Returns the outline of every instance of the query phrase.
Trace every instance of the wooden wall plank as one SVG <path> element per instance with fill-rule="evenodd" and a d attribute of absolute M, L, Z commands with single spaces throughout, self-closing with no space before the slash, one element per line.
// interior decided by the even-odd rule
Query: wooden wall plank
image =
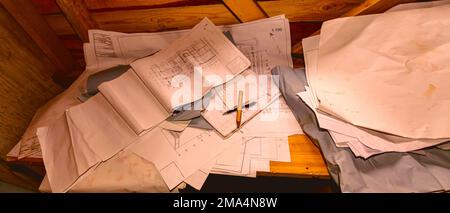
<path fill-rule="evenodd" d="M 68 21 L 71 25 L 74 30 L 83 42 L 89 42 L 88 29 L 97 29 L 100 27 L 95 20 L 91 16 L 91 14 L 86 5 L 84 1 L 76 0 L 55 0 L 63 12 Z"/>
<path fill-rule="evenodd" d="M 223 2 L 238 19 L 242 22 L 246 22 L 264 18 L 268 17 L 267 16 L 258 5 L 254 0 L 223 0 Z"/>
<path fill-rule="evenodd" d="M 65 17 L 61 14 L 57 14 L 53 15 L 47 15 L 43 16 L 49 25 L 57 35 L 74 35 L 76 34 L 72 27 Z"/>
<path fill-rule="evenodd" d="M 19 139 L 33 115 L 35 111 L 39 107 L 49 99 L 62 90 L 52 81 L 51 76 L 56 68 L 36 45 L 27 34 L 1 6 L 0 8 L 0 63 L 0 101 L 0 127 L 0 156 L 5 155 Z"/>
<path fill-rule="evenodd" d="M 89 10 L 101 11 L 105 10 L 118 9 L 146 9 L 155 8 L 172 7 L 189 6 L 193 6 L 213 4 L 218 4 L 222 2 L 219 0 L 105 0 L 84 0 Z M 57 4 L 55 0 L 31 0 L 41 14 L 61 14 L 62 12 Z M 84 1 L 80 0 L 78 1 Z"/>
<path fill-rule="evenodd" d="M 51 28 L 34 7 L 28 0 L 0 0 L 0 2 L 41 49 L 51 61 L 58 69 L 55 73 L 55 79 L 61 83 L 66 84 L 74 79 L 82 70 L 73 59 L 68 51 L 64 48 L 62 44 Z"/>
<path fill-rule="evenodd" d="M 52 14 L 61 13 L 61 11 L 59 7 L 56 3 L 55 0 L 32 0 L 32 2 L 35 6 L 41 15 L 42 14 Z"/>
<path fill-rule="evenodd" d="M 198 23 L 205 16 L 218 25 L 240 23 L 227 8 L 221 4 L 217 4 L 215 5 L 193 6 L 154 9 L 132 10 L 125 10 L 102 12 L 95 12 L 91 13 L 94 20 L 99 24 L 101 29 L 118 31 L 121 32 L 149 32 L 165 30 L 182 29 L 186 29 L 191 27 Z M 57 35 L 72 35 L 76 33 L 74 31 L 63 15 L 46 15 L 44 17 Z"/>
<path fill-rule="evenodd" d="M 381 3 L 385 2 L 387 1 L 377 0 L 365 0 L 364 2 L 359 5 L 354 7 L 350 10 L 342 15 L 340 16 L 343 17 L 347 17 L 360 15 L 360 14 L 369 9 L 375 5 Z"/>
<path fill-rule="evenodd" d="M 167 30 L 176 29 L 185 29 L 193 27 L 205 17 L 207 17 L 217 25 L 230 24 L 238 23 L 238 21 L 228 10 L 224 5 L 220 4 L 216 5 L 200 6 L 179 7 L 155 9 L 135 10 L 104 12 L 93 13 L 92 16 L 100 25 L 102 29 L 123 32 L 142 32 Z"/>
<path fill-rule="evenodd" d="M 59 37 L 64 45 L 69 51 L 72 50 L 83 50 L 83 43 L 79 37 L 75 35 L 70 35 L 66 36 L 59 36 Z"/>
<path fill-rule="evenodd" d="M 152 1 L 146 0 L 107 0 L 109 1 L 101 0 L 85 0 L 86 4 L 90 10 L 96 10 L 119 9 L 145 9 L 156 8 L 171 7 L 190 6 L 194 6 L 212 4 L 218 4 L 222 2 L 219 0 L 150 0 Z"/>
<path fill-rule="evenodd" d="M 344 13 L 348 11 L 355 6 L 359 5 L 364 0 L 284 0 L 282 1 L 259 1 L 258 3 L 265 12 L 270 16 L 285 14 L 288 19 L 292 22 L 301 21 L 322 21 L 327 20 L 338 17 Z"/>
<path fill-rule="evenodd" d="M 132 9 L 130 8 L 139 9 L 143 9 L 168 7 L 191 6 L 203 5 L 212 4 L 218 4 L 222 1 L 218 0 L 156 0 L 100 0 L 84 0 L 89 10 L 97 10 L 120 9 Z M 62 12 L 57 4 L 55 0 L 31 0 L 41 14 L 59 14 Z"/>
<path fill-rule="evenodd" d="M 301 42 L 302 39 L 309 36 L 321 28 L 322 22 L 292 22 L 290 23 L 291 43 L 293 44 L 297 44 L 295 43 Z"/>
<path fill-rule="evenodd" d="M 108 1 L 100 0 L 85 0 L 86 4 L 89 8 L 93 10 L 97 9 L 114 8 L 126 8 L 135 7 L 146 6 L 165 5 L 175 3 L 186 2 L 186 0 L 154 0 L 150 1 L 146 0 L 112 0 Z"/>
<path fill-rule="evenodd" d="M 36 190 L 39 185 L 39 180 L 30 180 L 26 177 L 13 172 L 2 162 L 8 152 L 19 140 L 37 109 L 51 98 L 62 91 L 60 87 L 54 83 L 51 77 L 57 68 L 54 65 L 46 56 L 43 52 L 0 3 L 0 110 L 0 159 L 0 180 L 25 187 L 32 188 Z"/>

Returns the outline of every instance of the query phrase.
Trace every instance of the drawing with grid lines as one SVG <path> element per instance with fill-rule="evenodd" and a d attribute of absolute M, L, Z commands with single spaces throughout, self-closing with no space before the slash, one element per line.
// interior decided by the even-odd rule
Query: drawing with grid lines
<path fill-rule="evenodd" d="M 225 83 L 229 76 L 235 76 L 249 67 L 251 63 L 244 54 L 243 55 L 209 19 L 205 18 L 189 32 L 173 42 L 166 48 L 149 57 L 144 58 L 131 63 L 133 69 L 144 83 L 154 94 L 160 101 L 165 108 L 170 111 L 179 106 L 190 103 L 199 99 L 215 86 Z M 186 78 L 189 85 L 200 84 L 201 89 L 200 93 L 193 88 L 196 86 L 187 87 L 183 94 L 185 95 L 179 103 L 173 103 L 173 98 L 180 90 L 180 84 L 186 84 Z M 218 76 L 221 80 L 220 82 L 207 82 L 205 76 L 212 75 Z M 200 82 L 195 81 L 195 73 L 202 78 Z"/>

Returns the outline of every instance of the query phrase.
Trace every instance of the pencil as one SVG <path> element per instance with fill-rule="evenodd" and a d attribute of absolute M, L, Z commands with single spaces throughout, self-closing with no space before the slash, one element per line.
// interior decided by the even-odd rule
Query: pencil
<path fill-rule="evenodd" d="M 237 108 L 236 119 L 237 128 L 239 128 L 241 124 L 242 112 L 243 93 L 243 91 L 239 91 L 238 102 Z"/>

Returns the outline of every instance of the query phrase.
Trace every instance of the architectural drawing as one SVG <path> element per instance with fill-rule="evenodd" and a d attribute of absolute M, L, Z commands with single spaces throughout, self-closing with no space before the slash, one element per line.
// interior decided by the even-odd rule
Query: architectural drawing
<path fill-rule="evenodd" d="M 256 38 L 252 38 L 254 39 L 245 40 L 237 42 L 236 46 L 237 46 L 240 51 L 251 61 L 251 68 L 257 75 L 269 74 L 271 70 L 270 61 L 269 55 L 267 54 L 266 50 L 259 50 L 258 47 L 259 47 L 258 42 Z"/>
<path fill-rule="evenodd" d="M 230 150 L 230 153 L 224 153 L 216 162 L 212 169 L 213 173 L 224 174 L 232 174 L 242 176 L 255 176 L 257 172 L 252 170 L 252 165 L 259 164 L 263 162 L 274 161 L 279 161 L 286 162 L 290 161 L 289 146 L 287 137 L 267 137 L 251 136 L 247 135 L 242 138 L 242 144 L 234 150 Z M 234 161 L 227 160 L 227 155 L 234 156 Z M 239 155 L 239 159 L 235 158 Z"/>
<path fill-rule="evenodd" d="M 34 136 L 34 137 L 23 139 L 19 142 L 20 146 L 19 150 L 18 159 L 20 159 L 34 155 L 42 155 L 40 145 L 37 136 Z"/>
<path fill-rule="evenodd" d="M 118 56 L 116 53 L 111 36 L 107 34 L 95 33 L 93 34 L 95 54 L 98 57 L 102 57 L 117 58 Z"/>
<path fill-rule="evenodd" d="M 180 139 L 182 132 L 179 132 L 167 130 L 162 130 L 163 133 L 167 140 L 167 141 L 178 154 L 180 157 L 183 152 L 187 152 L 189 151 L 189 147 L 196 147 L 196 143 L 200 143 L 206 140 L 204 139 L 210 136 L 215 133 L 212 131 L 201 131 L 200 134 L 194 135 L 188 138 L 183 138 L 183 140 Z"/>
<path fill-rule="evenodd" d="M 194 67 L 199 66 L 206 66 L 213 63 L 217 62 L 217 54 L 215 50 L 210 45 L 206 40 L 202 39 L 196 41 L 191 45 L 187 48 L 176 52 L 176 54 L 165 61 L 158 64 L 155 64 L 150 67 L 152 73 L 156 79 L 162 79 L 161 83 L 165 86 L 170 86 L 172 80 L 174 76 L 178 75 L 182 75 L 191 76 L 194 71 Z"/>

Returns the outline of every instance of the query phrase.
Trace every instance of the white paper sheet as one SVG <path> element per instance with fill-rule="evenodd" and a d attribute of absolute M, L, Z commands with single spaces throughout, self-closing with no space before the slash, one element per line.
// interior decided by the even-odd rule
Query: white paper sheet
<path fill-rule="evenodd" d="M 248 94 L 253 92 L 257 92 L 254 96 L 248 95 L 243 99 L 249 102 L 255 101 L 255 104 L 247 108 L 243 108 L 242 111 L 241 126 L 243 126 L 273 102 L 279 98 L 280 94 L 278 87 L 277 87 L 269 76 L 265 76 L 262 82 L 258 77 L 254 71 L 247 70 L 241 75 L 225 84 L 229 84 L 236 85 L 230 87 L 240 88 L 238 85 L 243 85 L 241 88 L 244 94 Z M 226 94 L 227 92 L 222 90 L 228 86 L 223 87 L 217 87 L 213 89 L 213 93 L 210 102 L 205 111 L 202 112 L 202 115 L 222 136 L 227 137 L 237 130 L 236 117 L 236 112 L 225 114 L 228 110 L 227 104 L 223 101 L 222 94 Z M 234 90 L 234 94 L 237 94 L 238 91 Z M 237 98 L 237 95 L 232 95 L 232 97 Z M 266 82 L 270 81 L 270 83 Z"/>
<path fill-rule="evenodd" d="M 318 102 L 310 85 L 305 92 L 302 92 L 298 94 L 307 105 L 315 111 L 320 127 L 351 137 L 356 138 L 367 147 L 366 152 L 361 152 L 361 156 L 370 156 L 374 154 L 378 151 L 385 152 L 392 151 L 403 152 L 416 150 L 442 143 L 449 139 L 413 139 L 389 136 L 366 129 L 362 129 L 340 120 L 334 117 L 321 112 L 315 109 L 318 107 Z M 310 73 L 316 71 L 317 67 L 318 48 L 319 36 L 314 36 L 303 40 L 305 54 L 306 72 L 309 81 L 314 75 L 310 78 Z M 347 142 L 345 141 L 336 141 L 339 142 Z"/>
<path fill-rule="evenodd" d="M 242 141 L 234 144 L 220 155 L 216 160 L 215 164 L 212 168 L 213 173 L 229 175 L 233 175 L 251 177 L 256 177 L 256 172 L 270 172 L 269 163 L 271 161 L 290 162 L 290 156 L 288 140 L 288 136 L 295 134 L 299 134 L 303 133 L 297 121 L 285 102 L 283 98 L 279 98 L 279 102 L 275 102 L 247 123 L 240 131 L 234 134 L 240 134 Z"/>
<path fill-rule="evenodd" d="M 162 178 L 153 163 L 149 162 L 133 153 L 127 152 L 121 152 L 109 160 L 101 163 L 93 169 L 91 169 L 74 183 L 70 190 L 67 192 L 84 193 L 90 193 L 94 192 L 101 193 L 115 193 L 136 192 L 153 193 L 157 192 L 161 193 L 165 193 L 169 192 Z M 48 193 L 52 192 L 47 176 L 45 176 L 43 181 L 39 187 L 39 191 Z"/>
<path fill-rule="evenodd" d="M 161 128 L 157 127 L 152 130 L 141 136 L 136 143 L 132 144 L 128 149 L 145 159 L 149 161 L 154 163 L 156 167 L 160 172 L 163 178 L 169 189 L 176 187 L 183 179 L 177 177 L 180 176 L 180 172 L 175 171 L 171 176 L 169 175 L 172 167 L 168 166 L 177 158 L 177 154 L 174 150 L 171 144 L 172 141 L 169 141 L 164 135 Z"/>
<path fill-rule="evenodd" d="M 210 173 L 208 169 L 206 172 L 202 170 L 198 170 L 184 180 L 184 182 L 188 184 L 194 188 L 200 191 Z"/>
<path fill-rule="evenodd" d="M 167 131 L 158 127 L 153 130 L 141 136 L 136 143 L 129 147 L 129 149 L 145 159 L 153 162 L 160 172 L 169 189 L 173 188 L 185 180 L 198 189 L 206 177 L 200 173 L 204 173 L 202 169 L 206 163 L 214 158 L 233 143 L 234 138 L 224 140 L 213 131 L 201 130 L 200 129 L 188 128 L 181 133 L 175 133 L 171 131 Z"/>
<path fill-rule="evenodd" d="M 149 129 L 159 124 L 169 116 L 169 112 L 161 105 L 158 100 L 145 86 L 132 69 L 130 69 L 119 77 L 111 81 L 103 83 L 99 86 L 99 91 L 105 96 L 108 101 L 120 115 L 135 132 L 135 133 L 139 135 L 145 130 Z"/>
<path fill-rule="evenodd" d="M 282 96 L 281 96 L 246 124 L 242 129 L 245 134 L 249 135 L 272 136 L 285 137 L 296 134 L 303 134 L 301 127 L 298 122 L 295 118 L 292 112 Z"/>
<path fill-rule="evenodd" d="M 107 160 L 137 139 L 137 136 L 124 120 L 109 103 L 101 93 L 99 93 L 84 103 L 69 109 L 67 113 L 68 122 L 71 122 L 71 135 L 76 135 L 76 133 L 80 133 L 80 138 L 72 138 L 72 143 L 86 143 L 93 152 L 103 160 Z"/>
<path fill-rule="evenodd" d="M 230 32 L 238 48 L 252 63 L 251 69 L 260 74 L 269 74 L 272 68 L 277 65 L 292 66 L 290 38 L 289 22 L 283 15 L 282 15 L 234 25 L 224 26 L 217 26 L 221 30 Z M 85 56 L 88 69 L 102 69 L 122 64 L 129 64 L 137 59 L 147 56 L 167 47 L 174 41 L 187 33 L 191 30 L 183 30 L 152 33 L 136 33 L 130 34 L 98 30 L 89 30 L 90 43 L 85 45 Z"/>
<path fill-rule="evenodd" d="M 251 60 L 252 64 L 252 69 L 258 74 L 270 74 L 270 70 L 277 65 L 288 66 L 292 66 L 292 60 L 290 54 L 290 44 L 289 21 L 282 16 L 278 16 L 269 18 L 235 25 L 218 27 L 224 31 L 229 31 L 232 35 L 237 46 L 241 52 Z M 115 65 L 128 63 L 142 57 L 166 47 L 172 42 L 181 36 L 186 34 L 188 31 L 179 31 L 155 33 L 149 33 L 129 34 L 95 30 L 89 31 L 91 43 L 85 49 L 85 54 L 88 67 L 109 67 Z M 92 48 L 92 46 L 97 46 L 101 47 L 106 45 L 108 48 Z M 128 46 L 132 47 L 130 50 Z"/>
<path fill-rule="evenodd" d="M 37 128 L 47 126 L 53 123 L 55 119 L 59 118 L 65 111 L 69 107 L 77 105 L 81 103 L 76 97 L 77 97 L 80 85 L 83 84 L 86 75 L 84 72 L 67 90 L 58 95 L 42 106 L 38 109 L 18 144 L 8 153 L 8 156 L 13 157 L 23 158 L 27 157 L 38 158 L 42 158 L 42 154 L 40 149 L 35 146 L 38 142 L 39 143 L 36 137 L 36 132 Z M 21 151 L 21 145 L 24 145 L 24 147 L 35 147 L 29 150 L 25 149 Z"/>
<path fill-rule="evenodd" d="M 171 131 L 180 132 L 184 131 L 189 125 L 191 121 L 192 120 L 188 120 L 186 121 L 163 121 L 160 125 L 159 123 L 159 127 L 163 128 L 163 129 Z"/>
<path fill-rule="evenodd" d="M 73 145 L 70 140 L 70 135 L 65 115 L 60 117 L 47 127 L 41 127 L 37 129 L 37 134 L 42 150 L 43 158 L 46 170 L 53 193 L 54 192 L 65 192 L 70 189 L 78 178 L 91 167 L 96 164 L 93 164 L 83 172 L 79 172 Z"/>
<path fill-rule="evenodd" d="M 279 64 L 292 66 L 289 51 L 278 51 L 284 48 L 290 48 L 289 29 L 284 27 L 289 23 L 282 17 L 275 17 L 266 20 L 262 20 L 229 27 L 227 29 L 231 31 L 235 40 L 241 42 L 241 46 L 245 49 L 244 54 L 252 56 L 252 59 L 257 61 L 253 68 L 259 73 L 269 73 L 272 66 Z M 140 45 L 134 45 L 129 42 L 121 43 L 120 49 L 131 48 L 136 51 L 121 51 L 121 53 L 128 53 L 132 52 L 132 54 L 119 55 L 115 55 L 109 52 L 111 46 L 116 44 L 114 39 L 108 40 L 108 35 L 97 36 L 95 40 L 98 42 L 102 42 L 104 46 L 99 45 L 85 44 L 85 51 L 88 65 L 95 59 L 96 66 L 88 66 L 88 71 L 92 73 L 101 68 L 106 68 L 117 64 L 129 63 L 134 60 L 148 54 L 167 46 L 170 42 L 156 42 L 162 46 L 158 48 L 147 48 L 154 46 L 154 39 L 149 39 L 149 34 L 127 34 L 120 39 L 129 39 L 133 41 L 143 41 L 135 43 Z M 210 166 L 206 165 L 200 159 L 195 162 L 186 161 L 186 165 L 181 164 L 182 169 L 193 173 L 183 180 L 179 175 L 183 175 L 177 167 L 172 163 L 165 164 L 165 169 L 160 173 L 166 178 L 165 180 L 167 185 L 177 185 L 182 180 L 192 185 L 196 188 L 200 188 L 207 176 L 201 174 L 209 173 Z M 265 28 L 269 28 L 274 32 L 272 36 L 269 32 L 267 37 L 273 42 L 265 42 L 268 40 L 254 39 L 255 34 L 248 33 L 249 30 L 259 31 L 261 27 Z M 76 139 L 73 141 L 83 141 L 77 144 L 78 149 L 87 149 L 93 151 L 83 139 Z M 99 153 L 103 159 L 111 155 L 114 151 L 103 153 Z M 174 35 L 181 32 L 168 32 L 166 37 L 180 37 Z M 75 124 L 86 122 L 87 121 L 78 121 L 74 123 L 69 122 L 69 125 L 76 126 Z M 215 132 L 215 137 L 220 138 L 220 142 L 225 142 Z M 162 151 L 158 145 L 158 151 L 161 153 L 169 153 Z M 83 86 L 77 86 L 77 91 L 81 90 Z M 85 160 L 87 166 L 92 160 Z M 265 46 L 271 47 L 264 49 L 260 48 Z M 224 148 L 219 147 L 217 153 Z M 172 168 L 176 172 L 169 172 Z M 275 26 L 277 25 L 284 26 L 281 28 Z M 147 149 L 138 149 L 145 152 Z M 93 52 L 95 56 L 89 55 Z M 121 32 L 116 35 L 123 35 Z M 181 140 L 181 145 L 185 140 Z M 268 61 L 269 56 L 272 60 Z M 80 137 L 75 135 L 71 137 Z M 144 47 L 148 44 L 151 46 Z M 96 31 L 101 33 L 104 31 Z M 156 33 L 159 35 L 164 33 Z M 148 138 L 155 138 L 148 136 Z M 247 41 L 249 39 L 252 41 Z M 199 139 L 199 137 L 194 138 Z M 209 155 L 214 156 L 214 154 Z"/>
<path fill-rule="evenodd" d="M 12 158 L 16 158 L 20 159 L 20 151 L 21 141 L 18 142 L 20 143 L 18 143 L 8 152 L 6 156 Z M 41 158 L 42 160 L 42 154 L 41 149 L 39 144 L 39 151 L 33 152 L 32 154 L 28 154 L 28 153 L 23 154 L 21 158 L 26 158 L 24 157 L 33 158 Z M 38 140 L 37 141 L 38 143 Z"/>
<path fill-rule="evenodd" d="M 302 92 L 298 94 L 302 100 L 315 111 L 320 127 L 343 135 L 358 139 L 359 142 L 364 144 L 367 148 L 373 150 L 368 153 L 361 153 L 361 155 L 369 157 L 374 154 L 378 154 L 375 150 L 381 151 L 379 153 L 386 152 L 405 152 L 412 151 L 440 144 L 449 140 L 447 139 L 416 139 L 404 138 L 396 136 L 392 136 L 365 129 L 360 128 L 320 112 L 313 108 L 313 104 L 307 101 L 312 98 L 311 95 L 306 92 Z M 336 142 L 348 142 L 340 140 Z M 353 142 L 355 140 L 348 140 Z"/>
<path fill-rule="evenodd" d="M 37 128 L 47 126 L 52 124 L 54 120 L 65 114 L 65 110 L 73 106 L 77 105 L 81 103 L 77 98 L 80 93 L 83 89 L 86 83 L 86 79 L 89 75 L 100 70 L 97 69 L 91 69 L 93 70 L 88 70 L 82 73 L 74 83 L 66 90 L 49 101 L 38 109 L 33 118 L 22 137 L 21 140 L 25 140 L 35 138 Z M 38 151 L 31 153 L 20 153 L 20 143 L 18 143 L 8 154 L 9 157 L 18 157 L 22 158 L 26 157 L 37 158 L 42 158 L 42 153 Z M 27 141 L 32 142 L 36 143 L 36 141 Z"/>
<path fill-rule="evenodd" d="M 30 138 L 20 140 L 18 144 L 19 146 L 18 155 L 17 157 L 19 160 L 24 158 L 30 156 L 42 155 L 39 143 L 37 136 L 33 137 L 28 137 Z"/>
<path fill-rule="evenodd" d="M 277 65 L 292 66 L 292 60 L 290 54 L 290 44 L 289 21 L 282 16 L 277 16 L 271 18 L 235 25 L 220 27 L 221 30 L 230 32 L 235 40 L 237 47 L 252 61 L 252 69 L 258 74 L 270 74 L 270 70 Z M 129 62 L 159 50 L 158 48 L 149 48 L 153 46 L 163 48 L 167 46 L 177 38 L 187 33 L 189 31 L 183 31 L 156 33 L 128 34 L 94 30 L 90 31 L 91 47 L 85 49 L 89 52 L 84 54 L 89 58 L 87 64 L 91 67 L 98 67 L 99 64 L 107 64 L 110 66 Z M 235 106 L 233 104 L 225 105 L 228 109 Z M 126 46 L 132 46 L 132 50 L 127 50 Z M 231 132 L 234 128 L 230 129 L 222 132 Z M 92 46 L 98 46 L 98 48 L 92 48 Z M 226 125 L 228 128 L 233 126 Z M 234 123 L 235 121 L 229 120 Z"/>
<path fill-rule="evenodd" d="M 343 18 L 325 22 L 322 27 L 320 40 L 318 68 L 312 75 L 313 87 L 320 103 L 318 108 L 356 125 L 409 138 L 450 138 L 450 117 L 442 115 L 450 111 L 450 84 L 450 70 L 449 66 L 450 56 L 447 51 L 450 45 L 450 38 L 448 16 L 450 12 L 450 4 L 436 7 L 394 12 L 384 14 L 355 17 Z"/>
<path fill-rule="evenodd" d="M 156 53 L 152 56 L 137 60 L 130 64 L 145 84 L 160 101 L 166 109 L 174 109 L 179 106 L 190 103 L 199 99 L 213 87 L 224 83 L 228 76 L 234 76 L 239 74 L 250 66 L 250 62 L 209 19 L 205 18 L 186 34 L 174 41 L 167 47 Z M 187 77 L 187 82 L 183 80 L 183 84 L 190 82 L 190 86 L 177 88 L 176 78 L 182 76 Z M 180 103 L 173 103 L 173 97 L 181 88 L 185 94 Z M 222 80 L 218 82 L 212 82 L 204 77 L 210 75 L 216 75 Z M 201 91 L 196 91 L 196 84 L 201 84 L 202 81 L 204 85 L 197 85 Z"/>
<path fill-rule="evenodd" d="M 230 175 L 250 177 L 256 177 L 257 172 L 270 172 L 269 161 L 289 162 L 291 161 L 290 156 L 288 138 L 286 137 L 275 137 L 247 136 L 242 138 L 243 141 L 239 144 L 235 144 L 234 147 L 229 149 L 220 155 L 212 169 L 212 173 Z"/>
<path fill-rule="evenodd" d="M 397 5 L 393 7 L 386 11 L 386 13 L 390 12 L 394 12 L 407 10 L 423 8 L 427 8 L 432 7 L 439 6 L 447 4 L 450 4 L 450 1 L 448 0 L 440 0 L 442 1 L 438 1 L 420 2 L 406 3 Z"/>
<path fill-rule="evenodd" d="M 137 33 L 129 34 L 109 31 L 97 30 L 89 30 L 89 44 L 85 44 L 84 48 L 87 68 L 92 69 L 103 69 L 122 64 L 129 64 L 138 59 L 152 54 L 167 47 L 175 40 L 189 32 L 189 30 L 184 30 L 153 33 Z"/>

